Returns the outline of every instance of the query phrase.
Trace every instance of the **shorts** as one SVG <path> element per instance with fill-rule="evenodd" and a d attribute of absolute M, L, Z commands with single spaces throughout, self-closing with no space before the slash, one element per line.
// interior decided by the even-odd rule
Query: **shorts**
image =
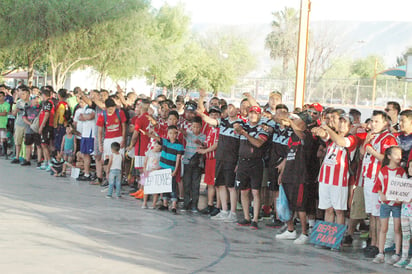
<path fill-rule="evenodd" d="M 332 207 L 333 209 L 338 210 L 347 210 L 348 192 L 348 187 L 339 186 L 331 185 L 332 184 L 319 183 L 319 209 L 327 209 Z"/>
<path fill-rule="evenodd" d="M 287 183 L 282 183 L 289 205 L 289 209 L 292 211 L 306 211 L 307 191 L 306 187 L 308 187 L 303 183 L 299 184 Z"/>
<path fill-rule="evenodd" d="M 400 218 L 401 214 L 401 205 L 393 205 L 391 206 L 385 203 L 382 203 L 380 207 L 380 218 L 388 218 L 391 216 L 391 212 L 393 218 Z"/>
<path fill-rule="evenodd" d="M 255 190 L 259 190 L 261 189 L 263 173 L 263 160 L 260 158 L 252 159 L 254 158 L 243 158 L 239 160 L 237 172 L 237 178 L 240 182 L 239 187 L 240 190 L 247 190 L 251 189 Z"/>
<path fill-rule="evenodd" d="M 103 142 L 103 159 L 105 159 L 109 156 L 112 155 L 111 149 L 111 145 L 113 142 L 117 142 L 120 144 L 121 144 L 123 137 L 117 137 L 113 138 L 109 138 L 107 139 L 105 138 Z M 119 152 L 120 152 L 121 155 L 124 155 L 124 148 L 121 148 Z"/>
<path fill-rule="evenodd" d="M 7 139 L 7 130 L 5 128 L 1 128 L 0 131 L 0 139 Z"/>
<path fill-rule="evenodd" d="M 380 208 L 379 197 L 378 193 L 373 193 L 372 190 L 374 186 L 374 180 L 369 178 L 363 177 L 364 183 L 364 188 L 365 208 L 365 212 L 372 215 L 373 216 L 379 217 L 380 215 Z"/>
<path fill-rule="evenodd" d="M 50 142 L 52 138 L 54 130 L 54 128 L 48 125 L 46 125 L 43 129 L 41 136 L 41 144 L 48 145 Z"/>
<path fill-rule="evenodd" d="M 354 190 L 352 202 L 350 210 L 350 218 L 353 219 L 366 219 L 367 217 L 365 210 L 364 187 L 357 186 Z"/>
<path fill-rule="evenodd" d="M 59 151 L 61 150 L 61 146 L 63 139 L 63 138 L 66 133 L 66 129 L 63 125 L 56 126 L 58 127 L 54 129 L 54 145 L 56 150 Z"/>
<path fill-rule="evenodd" d="M 267 166 L 265 165 L 264 165 L 262 176 L 262 180 L 261 185 L 262 189 L 264 187 L 268 187 L 270 183 L 268 177 L 269 172 L 269 168 L 264 166 Z"/>
<path fill-rule="evenodd" d="M 24 141 L 25 131 L 25 127 L 19 126 L 15 126 L 14 141 L 16 145 L 22 145 L 23 141 Z"/>
<path fill-rule="evenodd" d="M 89 155 L 93 154 L 94 150 L 94 138 L 83 137 L 81 138 L 80 147 L 80 151 L 82 154 Z"/>
<path fill-rule="evenodd" d="M 220 160 L 216 160 L 215 171 L 215 186 L 225 186 L 228 188 L 232 188 L 235 186 L 236 176 L 235 170 L 236 168 L 236 162 L 229 162 Z"/>
<path fill-rule="evenodd" d="M 206 183 L 208 185 L 215 185 L 215 179 L 216 163 L 216 159 L 206 159 L 205 162 L 205 170 L 204 183 Z"/>
<path fill-rule="evenodd" d="M 73 157 L 74 155 L 73 150 L 64 150 L 63 153 L 63 155 L 69 157 Z"/>
<path fill-rule="evenodd" d="M 24 144 L 27 146 L 31 146 L 29 145 L 35 144 L 36 146 L 40 146 L 41 144 L 41 138 L 39 134 L 37 133 L 34 133 L 30 134 L 26 134 L 25 137 Z"/>

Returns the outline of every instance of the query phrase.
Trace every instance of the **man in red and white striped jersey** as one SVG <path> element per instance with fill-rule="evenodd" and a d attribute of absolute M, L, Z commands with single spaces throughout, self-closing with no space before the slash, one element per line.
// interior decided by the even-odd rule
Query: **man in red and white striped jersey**
<path fill-rule="evenodd" d="M 377 174 L 379 172 L 384 155 L 386 149 L 397 144 L 396 138 L 392 135 L 388 129 L 390 124 L 389 116 L 384 111 L 374 111 L 373 113 L 371 125 L 371 130 L 367 135 L 363 145 L 361 148 L 361 154 L 364 154 L 362 165 L 361 175 L 363 178 L 365 202 L 365 212 L 371 216 L 370 221 L 370 227 L 371 247 L 378 247 L 377 237 L 378 233 L 377 228 L 377 224 L 380 213 L 380 207 L 378 194 L 372 192 Z"/>
<path fill-rule="evenodd" d="M 336 127 L 337 132 L 325 124 L 320 127 L 314 128 L 312 131 L 326 142 L 327 148 L 327 152 L 321 167 L 319 177 L 319 208 L 325 210 L 325 221 L 334 222 L 335 216 L 334 212 L 336 212 L 337 224 L 345 224 L 345 220 L 344 211 L 347 210 L 349 171 L 349 158 L 352 159 L 357 146 L 357 138 L 349 134 L 353 121 L 353 117 L 348 114 L 342 114 Z"/>

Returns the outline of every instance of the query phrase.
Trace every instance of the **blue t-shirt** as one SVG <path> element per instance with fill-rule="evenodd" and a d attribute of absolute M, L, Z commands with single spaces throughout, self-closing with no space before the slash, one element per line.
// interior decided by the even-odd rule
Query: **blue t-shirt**
<path fill-rule="evenodd" d="M 162 148 L 160 160 L 160 167 L 164 169 L 168 169 L 170 168 L 173 172 L 175 169 L 177 157 L 177 155 L 183 155 L 184 153 L 184 148 L 182 144 L 181 144 L 177 141 L 173 143 L 172 143 L 167 139 L 163 138 L 161 139 L 162 143 Z"/>

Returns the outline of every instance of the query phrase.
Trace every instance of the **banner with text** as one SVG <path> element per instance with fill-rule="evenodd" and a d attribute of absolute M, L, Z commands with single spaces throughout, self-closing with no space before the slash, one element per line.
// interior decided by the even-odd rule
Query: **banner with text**
<path fill-rule="evenodd" d="M 411 179 L 407 179 L 396 177 L 388 183 L 388 188 L 386 194 L 386 196 L 387 200 L 392 201 L 403 201 L 407 202 L 411 201 L 412 197 L 412 181 Z"/>
<path fill-rule="evenodd" d="M 310 236 L 310 243 L 317 245 L 325 246 L 336 249 L 340 249 L 340 244 L 342 240 L 345 233 L 347 227 L 344 225 L 333 223 L 322 221 L 317 221 L 314 227 Z"/>
<path fill-rule="evenodd" d="M 144 194 L 168 193 L 172 192 L 172 182 L 171 169 L 162 169 L 160 170 L 153 171 L 145 178 L 144 187 Z"/>

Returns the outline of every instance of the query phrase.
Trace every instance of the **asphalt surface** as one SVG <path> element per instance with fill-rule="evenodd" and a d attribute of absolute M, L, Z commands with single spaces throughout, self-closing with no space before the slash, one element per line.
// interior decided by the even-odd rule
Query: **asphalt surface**
<path fill-rule="evenodd" d="M 20 167 L 0 158 L 0 273 L 390 273 L 407 272 L 385 264 L 377 266 L 364 256 L 360 249 L 362 242 L 355 241 L 355 247 L 339 252 L 315 248 L 311 245 L 297 246 L 290 241 L 281 241 L 275 240 L 276 229 L 267 228 L 263 222 L 259 222 L 259 230 L 254 231 L 249 228 L 240 227 L 235 224 L 212 221 L 208 217 L 181 212 L 177 215 L 156 210 L 141 209 L 141 202 L 125 195 L 120 199 L 107 199 L 99 186 L 92 186 L 84 182 L 78 182 L 70 178 L 54 178 L 44 171 L 37 170 L 33 167 Z"/>

